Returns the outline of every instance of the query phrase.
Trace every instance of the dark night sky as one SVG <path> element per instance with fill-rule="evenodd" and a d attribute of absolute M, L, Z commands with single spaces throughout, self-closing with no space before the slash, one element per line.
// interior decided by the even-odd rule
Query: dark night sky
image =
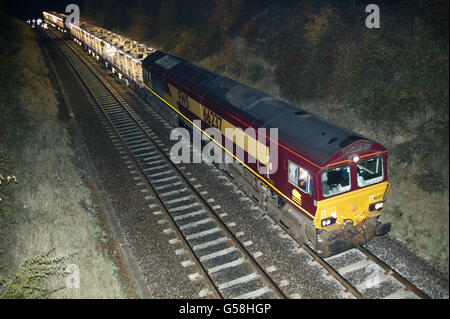
<path fill-rule="evenodd" d="M 8 13 L 12 15 L 21 19 L 34 18 L 42 16 L 42 11 L 46 10 L 53 11 L 61 12 L 61 13 L 65 12 L 65 7 L 69 4 L 73 3 L 78 5 L 81 7 L 85 0 L 70 0 L 66 1 L 56 0 L 43 0 L 38 1 L 26 0 L 5 0 L 1 2 Z"/>
<path fill-rule="evenodd" d="M 69 4 L 77 4 L 82 8 L 85 1 L 87 0 L 41 0 L 37 1 L 29 0 L 0 0 L 0 6 L 3 6 L 9 14 L 22 19 L 33 18 L 41 16 L 42 11 L 46 10 L 51 11 L 56 11 L 61 13 L 65 13 L 65 7 Z M 395 0 L 379 0 L 374 3 L 381 5 L 386 5 L 397 2 Z M 279 0 L 286 2 L 296 2 L 300 0 Z M 374 2 L 369 0 L 361 0 L 361 2 L 365 2 L 369 3 Z M 330 0 L 331 3 L 336 2 L 336 0 Z"/>

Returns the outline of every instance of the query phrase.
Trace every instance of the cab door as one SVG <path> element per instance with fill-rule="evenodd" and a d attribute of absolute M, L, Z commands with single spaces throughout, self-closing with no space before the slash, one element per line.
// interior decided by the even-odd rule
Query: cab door
<path fill-rule="evenodd" d="M 310 171 L 288 159 L 287 165 L 288 171 L 288 186 L 289 191 L 288 196 L 290 196 L 291 200 L 301 207 L 300 211 L 301 211 L 311 218 L 314 218 L 315 207 L 314 206 L 314 180 L 313 176 Z"/>

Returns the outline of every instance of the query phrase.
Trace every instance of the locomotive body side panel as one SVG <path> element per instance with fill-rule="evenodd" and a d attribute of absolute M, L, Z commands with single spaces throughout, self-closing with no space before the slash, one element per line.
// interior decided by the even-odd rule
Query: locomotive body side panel
<path fill-rule="evenodd" d="M 173 82 L 166 76 L 163 77 L 159 76 L 167 89 L 163 91 L 163 98 L 178 112 L 191 121 L 198 120 L 202 120 L 202 128 L 215 127 L 221 132 L 225 139 L 227 139 L 226 129 L 234 130 L 242 135 L 235 136 L 231 142 L 232 147 L 227 150 L 233 154 L 237 154 L 237 149 L 244 151 L 244 162 L 262 182 L 268 185 L 272 188 L 274 192 L 283 197 L 288 202 L 305 216 L 312 221 L 316 210 L 313 204 L 314 200 L 313 195 L 305 194 L 299 199 L 300 190 L 296 189 L 293 185 L 286 183 L 287 179 L 287 169 L 283 165 L 282 158 L 291 158 L 292 161 L 298 162 L 298 158 L 293 151 L 279 148 L 278 153 L 278 159 L 271 158 L 272 161 L 279 160 L 277 171 L 269 176 L 265 175 L 264 177 L 258 174 L 258 164 L 264 165 L 268 163 L 270 158 L 269 149 L 269 140 L 266 136 L 266 143 L 264 144 L 258 141 L 257 129 L 250 126 L 244 126 L 242 120 L 238 120 L 236 116 L 232 116 L 212 103 L 204 100 L 200 103 L 198 95 L 193 94 L 193 91 L 178 83 Z M 250 127 L 255 130 L 255 136 L 243 132 Z M 312 170 L 312 165 L 306 161 L 305 166 Z M 224 147 L 227 145 L 225 141 L 218 141 Z M 150 72 L 151 76 L 155 72 Z M 292 194 L 289 196 L 284 194 Z"/>

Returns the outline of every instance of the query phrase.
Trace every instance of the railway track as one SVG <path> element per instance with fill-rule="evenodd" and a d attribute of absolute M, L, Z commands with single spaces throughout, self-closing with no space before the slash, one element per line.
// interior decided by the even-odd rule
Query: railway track
<path fill-rule="evenodd" d="M 222 220 L 225 213 L 221 213 L 219 207 L 208 202 L 197 189 L 194 178 L 184 175 L 182 171 L 184 167 L 179 167 L 170 161 L 169 149 L 163 145 L 157 134 L 150 129 L 128 105 L 128 104 L 69 44 L 60 46 L 61 51 L 77 73 L 91 95 L 94 102 L 98 107 L 97 113 L 106 118 L 107 123 L 125 146 L 147 182 L 149 187 L 149 195 L 154 202 L 149 205 L 155 216 L 159 216 L 166 233 L 175 233 L 174 243 L 181 241 L 186 248 L 177 250 L 177 254 L 189 254 L 190 258 L 186 260 L 186 264 L 195 263 L 200 272 L 192 274 L 193 278 L 199 276 L 206 280 L 208 288 L 201 292 L 202 296 L 214 296 L 220 298 L 286 298 L 287 296 L 239 240 L 231 229 L 233 225 L 225 224 Z M 328 274 L 337 280 L 356 298 L 373 298 L 374 292 L 382 288 L 387 292 L 381 298 L 430 298 L 426 294 L 366 249 L 362 247 L 325 259 L 318 256 L 309 246 L 293 238 L 299 244 L 302 251 L 307 253 L 318 263 L 327 270 Z M 284 233 L 288 231 L 281 223 L 280 226 Z"/>
<path fill-rule="evenodd" d="M 384 277 L 391 277 L 403 285 L 403 289 L 398 290 L 392 294 L 387 297 L 405 296 L 407 297 L 412 294 L 419 298 L 424 299 L 430 299 L 430 297 L 416 286 L 410 282 L 400 274 L 388 265 L 367 249 L 363 247 L 358 247 L 358 249 L 361 253 L 365 255 L 367 259 L 369 259 L 380 267 L 384 272 Z"/>
<path fill-rule="evenodd" d="M 124 145 L 147 183 L 150 201 L 149 210 L 158 219 L 166 234 L 173 234 L 172 244 L 182 242 L 185 248 L 176 250 L 175 254 L 187 254 L 183 267 L 195 263 L 199 271 L 192 274 L 192 279 L 202 276 L 207 284 L 207 288 L 200 292 L 201 296 L 224 298 L 287 298 L 284 293 L 232 232 L 233 224 L 226 224 L 220 219 L 227 213 L 220 213 L 220 208 L 205 200 L 194 184 L 195 178 L 185 176 L 182 172 L 170 159 L 170 150 L 164 147 L 157 136 L 139 117 L 129 106 L 127 102 L 90 66 L 88 62 L 67 44 L 58 45 L 62 53 L 76 72 L 103 116 Z"/>
<path fill-rule="evenodd" d="M 300 246 L 302 250 L 307 252 L 314 260 L 327 270 L 327 275 L 332 276 L 342 284 L 348 292 L 358 299 L 376 298 L 379 299 L 430 299 L 429 296 L 364 247 L 359 247 L 325 259 L 317 255 L 317 253 L 306 244 L 297 239 L 292 237 Z M 280 224 L 280 227 L 287 232 L 288 231 L 284 225 Z"/>

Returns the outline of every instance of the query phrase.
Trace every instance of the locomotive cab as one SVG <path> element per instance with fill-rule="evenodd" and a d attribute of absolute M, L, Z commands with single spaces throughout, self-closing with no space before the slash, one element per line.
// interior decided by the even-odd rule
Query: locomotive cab
<path fill-rule="evenodd" d="M 316 175 L 317 190 L 317 207 L 314 222 L 317 234 L 316 243 L 316 251 L 324 257 L 330 256 L 355 246 L 365 244 L 376 235 L 383 235 L 391 229 L 391 224 L 383 224 L 378 220 L 383 204 L 387 197 L 390 186 L 387 179 L 387 152 L 382 146 L 376 143 L 366 143 L 369 141 L 360 141 L 360 143 L 370 147 L 366 150 L 353 153 L 349 157 L 348 150 L 344 149 L 336 158 L 332 160 Z"/>

